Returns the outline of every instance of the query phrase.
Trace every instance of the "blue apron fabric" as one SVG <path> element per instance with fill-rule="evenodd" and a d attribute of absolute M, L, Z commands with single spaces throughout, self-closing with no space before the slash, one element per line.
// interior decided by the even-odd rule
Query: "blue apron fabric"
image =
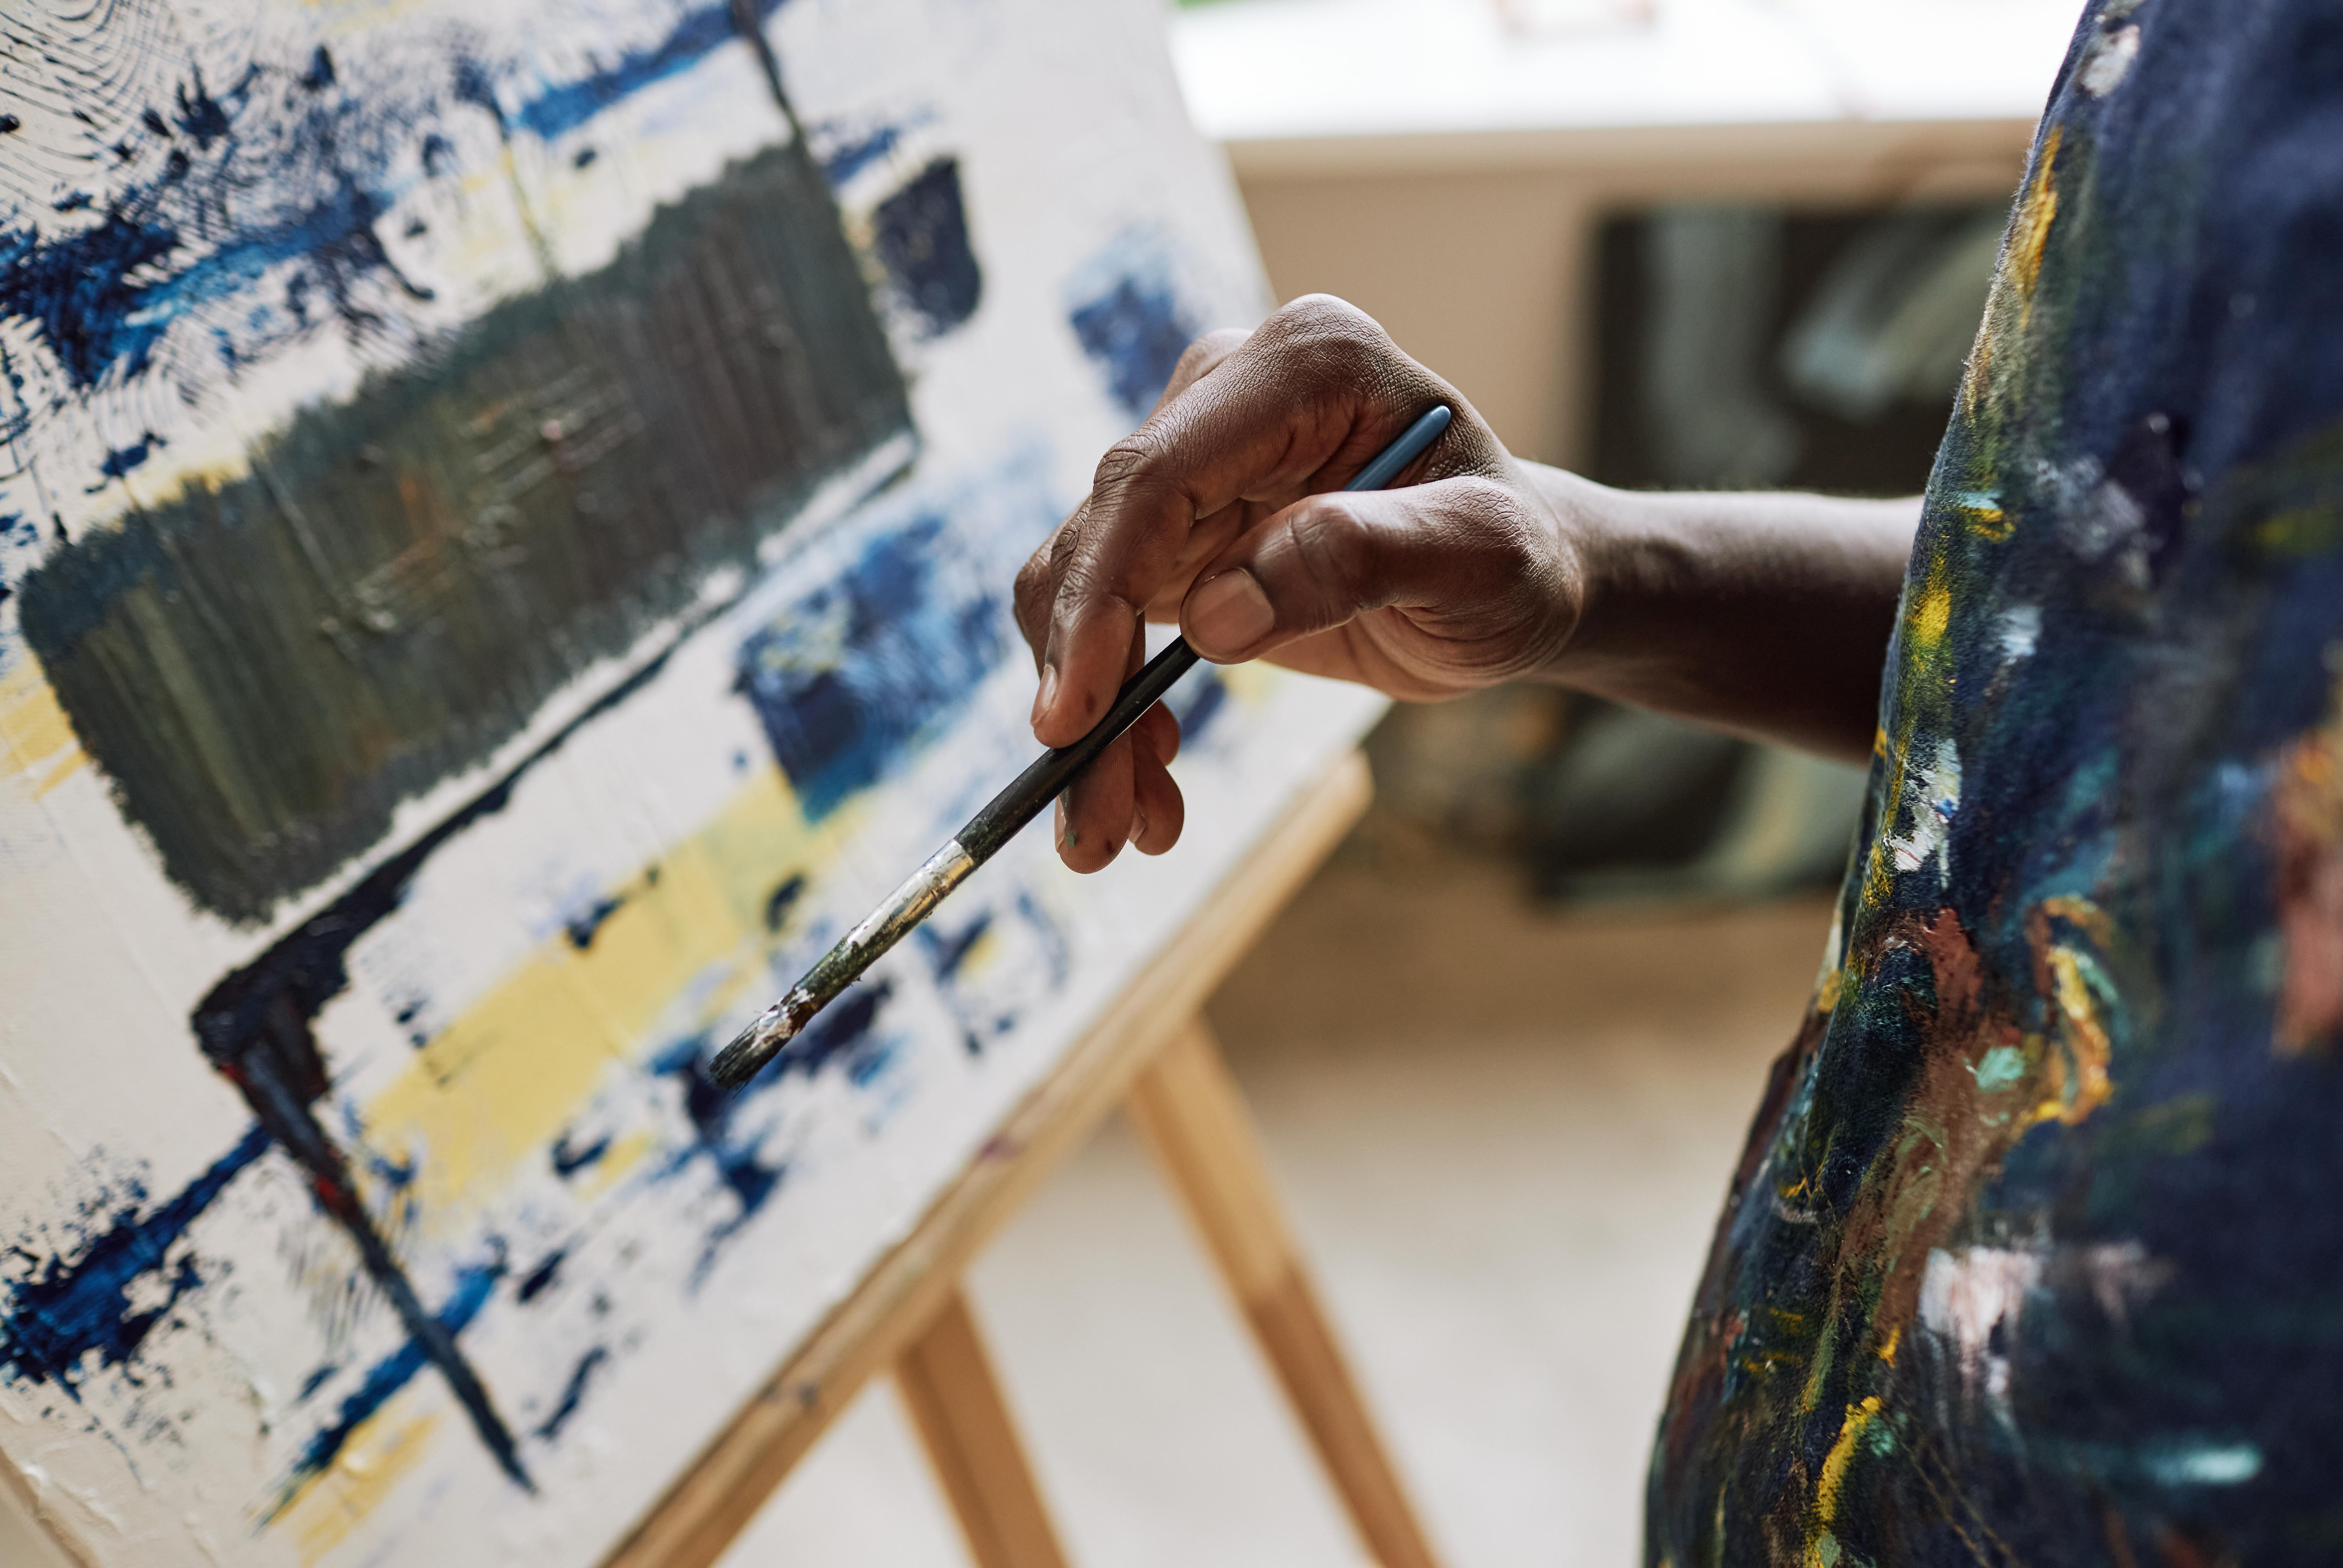
<path fill-rule="evenodd" d="M 2207 1565 L 2343 1562 L 2343 6 L 2331 0 L 2103 0 L 2084 15 L 2037 136 L 1979 337 L 1931 480 L 1885 676 L 1866 809 L 1813 1007 L 1769 1083 L 1700 1285 L 1649 1470 L 1645 1561 L 1675 1568 L 1725 1564 Z"/>

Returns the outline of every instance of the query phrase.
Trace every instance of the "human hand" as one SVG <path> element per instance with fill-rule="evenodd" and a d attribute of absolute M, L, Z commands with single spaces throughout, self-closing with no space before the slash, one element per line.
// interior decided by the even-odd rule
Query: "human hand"
<path fill-rule="evenodd" d="M 1089 730 L 1143 658 L 1143 620 L 1175 621 L 1202 657 L 1222 664 L 1260 658 L 1311 673 L 1357 681 L 1403 699 L 1431 700 L 1481 689 L 1547 665 L 1567 640 L 1580 608 L 1584 575 L 1554 509 L 1457 391 L 1401 352 L 1374 321 L 1346 303 L 1323 296 L 1295 300 L 1251 333 L 1216 332 L 1191 346 L 1149 419 L 1101 459 L 1091 494 L 1018 575 L 1015 612 L 1042 674 L 1032 724 L 1043 745 L 1067 745 Z M 1159 704 L 1075 779 L 1058 805 L 1059 854 L 1076 871 L 1102 869 L 1127 841 L 1149 854 L 1166 851 L 1181 834 L 1184 806 L 1167 769 L 1178 748 L 1178 726 Z M 1450 428 L 1386 491 L 1343 493 L 1338 489 L 1435 402 L 1454 411 Z"/>

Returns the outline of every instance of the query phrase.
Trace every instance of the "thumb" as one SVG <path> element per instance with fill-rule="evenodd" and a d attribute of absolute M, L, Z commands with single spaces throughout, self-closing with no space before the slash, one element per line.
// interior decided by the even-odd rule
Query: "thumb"
<path fill-rule="evenodd" d="M 1256 658 L 1289 642 L 1340 627 L 1363 613 L 1389 607 L 1432 611 L 1438 618 L 1473 620 L 1516 597 L 1525 570 L 1534 573 L 1534 529 L 1516 498 L 1491 480 L 1467 477 L 1394 491 L 1324 493 L 1295 502 L 1234 542 L 1200 573 L 1182 607 L 1182 631 L 1201 655 L 1221 663 Z"/>

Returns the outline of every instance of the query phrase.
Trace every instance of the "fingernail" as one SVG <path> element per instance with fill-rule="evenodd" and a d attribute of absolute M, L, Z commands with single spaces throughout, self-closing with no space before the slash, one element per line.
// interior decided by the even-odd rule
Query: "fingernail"
<path fill-rule="evenodd" d="M 1134 805 L 1131 826 L 1127 839 L 1131 844 L 1137 845 L 1145 838 L 1148 827 L 1148 820 L 1143 810 Z"/>
<path fill-rule="evenodd" d="M 1074 846 L 1076 842 L 1076 832 L 1071 822 L 1064 798 L 1061 796 L 1055 804 L 1055 831 L 1058 843 L 1062 848 Z"/>
<path fill-rule="evenodd" d="M 1202 584 L 1189 601 L 1186 618 L 1191 641 L 1202 652 L 1239 653 L 1268 634 L 1274 627 L 1274 612 L 1257 580 L 1244 568 L 1232 568 Z"/>
<path fill-rule="evenodd" d="M 1040 686 L 1033 708 L 1031 722 L 1036 726 L 1040 723 L 1046 710 L 1051 706 L 1057 688 L 1057 675 L 1053 667 L 1045 665 L 1042 670 Z"/>

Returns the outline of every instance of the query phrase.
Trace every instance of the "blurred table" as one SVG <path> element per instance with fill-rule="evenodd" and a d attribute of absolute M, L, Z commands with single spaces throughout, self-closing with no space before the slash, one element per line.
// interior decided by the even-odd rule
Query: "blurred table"
<path fill-rule="evenodd" d="M 1227 148 L 1279 297 L 1325 289 L 1375 313 L 1407 349 L 1456 382 L 1518 453 L 1566 463 L 1582 457 L 1588 435 L 1589 236 L 1604 214 L 1668 200 L 1712 200 L 1845 207 L 2008 196 L 2078 13 L 2074 0 L 1655 0 L 1644 23 L 1534 30 L 1507 25 L 1534 4 L 1495 0 L 1211 0 L 1172 18 L 1173 55 L 1195 123 Z"/>

